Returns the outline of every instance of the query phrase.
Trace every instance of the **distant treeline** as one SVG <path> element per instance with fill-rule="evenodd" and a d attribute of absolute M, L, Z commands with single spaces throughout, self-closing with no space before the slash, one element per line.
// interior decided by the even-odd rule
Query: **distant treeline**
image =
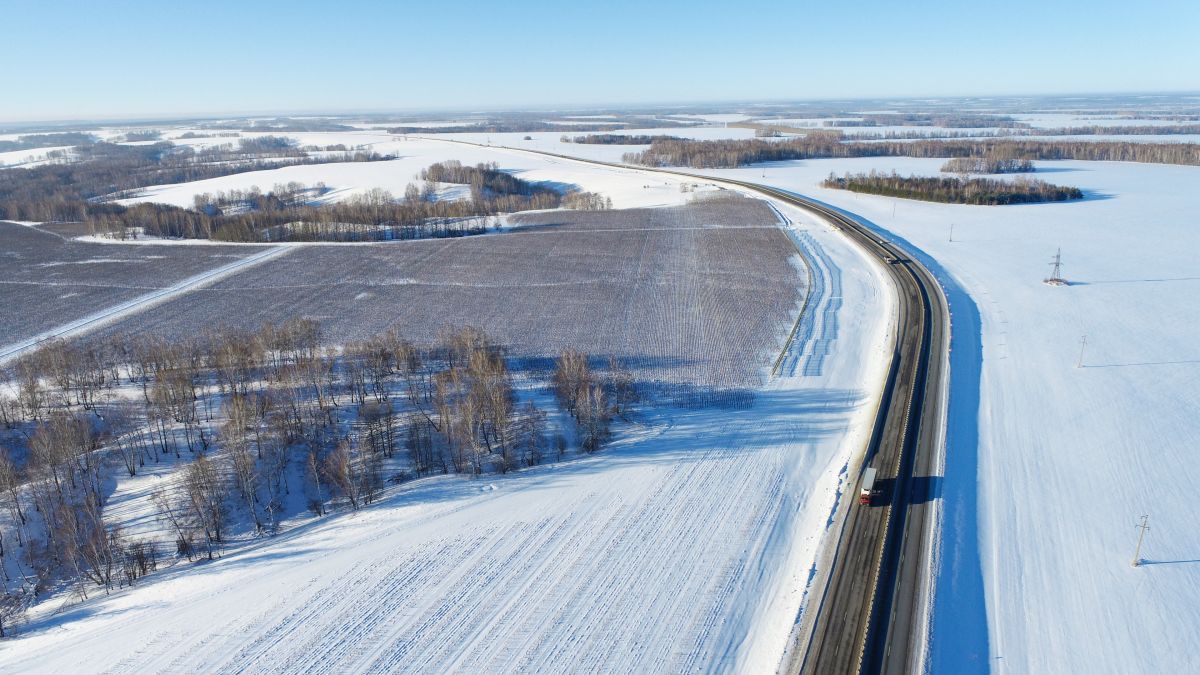
<path fill-rule="evenodd" d="M 1200 165 L 1200 144 L 1022 140 L 1003 139 L 950 141 L 938 140 L 903 142 L 866 142 L 844 143 L 839 133 L 813 132 L 803 137 L 775 141 L 762 139 L 656 141 L 645 151 L 624 154 L 623 161 L 649 166 L 684 166 L 696 168 L 730 168 L 761 162 L 823 158 L 896 157 L 937 158 L 1004 156 L 1033 160 L 1069 160 L 1118 161 L 1194 165 Z"/>
<path fill-rule="evenodd" d="M 609 134 L 594 134 L 569 137 L 565 135 L 561 137 L 560 141 L 581 144 L 624 145 L 649 145 L 656 141 L 672 141 L 685 139 L 676 136 L 666 135 L 631 135 Z"/>
<path fill-rule="evenodd" d="M 1200 124 L 1181 124 L 1162 126 L 1145 125 L 1125 126 L 1095 126 L 1039 128 L 1005 129 L 1001 131 L 986 129 L 959 131 L 889 131 L 877 134 L 865 133 L 843 134 L 843 140 L 881 140 L 983 138 L 1040 137 L 1075 136 L 1092 136 L 1109 135 L 1113 136 L 1162 135 L 1200 135 Z"/>
<path fill-rule="evenodd" d="M 130 196 L 142 188 L 154 185 L 180 183 L 290 165 L 353 161 L 374 161 L 391 158 L 373 153 L 359 152 L 314 158 L 297 148 L 286 138 L 268 136 L 251 139 L 240 139 L 237 145 L 200 149 L 163 142 L 136 146 L 100 142 L 76 146 L 72 163 L 0 170 L 0 219 L 38 221 L 84 221 L 98 216 L 120 214 L 122 207 L 104 200 Z"/>
<path fill-rule="evenodd" d="M 630 128 L 628 123 L 613 121 L 601 121 L 578 123 L 565 123 L 552 120 L 521 118 L 511 118 L 465 122 L 459 125 L 431 127 L 425 126 L 408 126 L 401 124 L 387 129 L 387 133 L 396 134 L 449 133 L 500 133 L 562 131 L 583 132 L 607 132 Z M 640 117 L 635 123 L 641 128 L 678 128 L 696 125 L 682 121 L 660 118 L 646 119 Z"/>
<path fill-rule="evenodd" d="M 239 119 L 231 122 L 220 122 L 201 124 L 198 128 L 220 130 L 232 130 L 252 132 L 330 132 L 357 131 L 356 127 L 334 122 L 327 119 L 276 118 L 244 121 Z"/>
<path fill-rule="evenodd" d="M 499 170 L 496 164 L 465 166 L 455 160 L 431 165 L 420 173 L 425 187 L 409 184 L 401 201 L 385 190 L 376 189 L 335 204 L 307 204 L 308 195 L 324 192 L 324 186 L 309 187 L 296 183 L 277 186 L 265 195 L 256 190 L 196 196 L 194 209 L 149 203 L 115 208 L 90 220 L 94 233 L 122 237 L 134 227 L 154 236 L 246 242 L 269 241 L 365 241 L 462 236 L 484 232 L 491 216 L 519 211 L 565 207 L 580 209 L 611 208 L 611 201 L 592 193 L 570 192 L 565 196 L 552 189 L 523 181 Z M 470 185 L 470 199 L 437 201 L 435 182 Z"/>
<path fill-rule="evenodd" d="M 1099 126 L 1086 126 L 1031 129 L 1023 132 L 1027 135 L 1058 136 L 1091 135 L 1183 135 L 1200 134 L 1200 124 L 1156 125 Z"/>
<path fill-rule="evenodd" d="M 135 142 L 156 141 L 161 140 L 162 132 L 158 130 L 140 130 L 130 131 L 125 134 L 124 142 Z"/>
<path fill-rule="evenodd" d="M 97 139 L 92 134 L 79 132 L 64 132 L 62 133 L 51 133 L 19 136 L 16 140 L 0 140 L 0 152 L 34 149 L 49 147 L 78 145 L 94 143 Z"/>
<path fill-rule="evenodd" d="M 888 126 L 912 126 L 956 128 L 1000 127 L 1007 128 L 1019 128 L 1030 127 L 1028 123 L 1020 122 L 1008 116 L 977 114 L 902 113 L 881 113 L 863 115 L 853 119 L 830 119 L 823 122 L 825 127 L 865 127 Z"/>
<path fill-rule="evenodd" d="M 997 179 L 977 178 L 970 179 L 941 177 L 901 176 L 896 173 L 886 174 L 873 172 L 867 173 L 837 175 L 832 174 L 823 182 L 823 186 L 885 196 L 949 203 L 980 205 L 999 205 L 1061 201 L 1083 198 L 1083 193 L 1078 188 L 1053 185 L 1042 181 L 1025 178 L 1019 178 L 1011 182 Z"/>
<path fill-rule="evenodd" d="M 444 133 L 504 133 L 525 132 L 560 131 L 564 130 L 564 125 L 541 121 L 514 121 L 510 122 L 483 122 L 449 126 L 428 127 L 418 126 L 400 126 L 388 128 L 386 133 L 395 134 Z M 610 131 L 624 129 L 626 125 L 617 123 L 597 123 L 593 124 L 570 125 L 571 129 L 577 131 Z"/>

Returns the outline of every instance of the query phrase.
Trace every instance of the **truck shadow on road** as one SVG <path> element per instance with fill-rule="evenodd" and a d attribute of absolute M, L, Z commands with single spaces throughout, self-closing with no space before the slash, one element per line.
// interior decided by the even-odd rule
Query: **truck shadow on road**
<path fill-rule="evenodd" d="M 942 477 L 938 476 L 914 476 L 911 480 L 907 504 L 921 504 L 933 501 L 941 497 Z M 893 506 L 903 506 L 895 502 L 895 478 L 877 479 L 876 484 L 879 494 L 873 504 L 882 505 L 889 504 Z"/>

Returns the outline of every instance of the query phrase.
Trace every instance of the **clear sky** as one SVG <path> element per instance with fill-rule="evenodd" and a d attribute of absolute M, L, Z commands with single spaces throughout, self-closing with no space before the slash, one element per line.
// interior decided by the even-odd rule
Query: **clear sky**
<path fill-rule="evenodd" d="M 331 112 L 357 110 L 472 109 L 751 100 L 1125 92 L 1200 91 L 1200 0 L 1121 1 L 1029 0 L 727 2 L 647 0 L 595 3 L 504 0 L 285 2 L 259 0 L 157 1 L 0 0 L 0 121 L 66 119 L 243 112 Z"/>

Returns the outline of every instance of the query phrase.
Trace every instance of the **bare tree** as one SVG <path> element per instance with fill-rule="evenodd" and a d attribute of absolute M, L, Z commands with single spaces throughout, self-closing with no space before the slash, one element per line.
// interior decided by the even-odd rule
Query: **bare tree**
<path fill-rule="evenodd" d="M 189 522 L 188 511 L 190 504 L 185 508 L 177 508 L 165 492 L 158 490 L 151 494 L 151 501 L 155 506 L 160 521 L 164 521 L 169 524 L 174 534 L 177 553 L 186 556 L 189 562 L 193 560 L 194 548 L 194 529 Z"/>
<path fill-rule="evenodd" d="M 524 407 L 518 423 L 517 435 L 523 461 L 526 466 L 533 466 L 541 463 L 546 446 L 545 432 L 546 426 L 546 413 L 535 406 L 533 402 L 529 400 Z"/>
<path fill-rule="evenodd" d="M 328 482 L 337 488 L 348 500 L 353 510 L 358 510 L 360 506 L 362 481 L 359 473 L 361 469 L 351 456 L 351 448 L 348 440 L 343 439 L 326 457 L 322 466 L 322 472 Z"/>
<path fill-rule="evenodd" d="M 10 450 L 0 445 L 0 499 L 4 500 L 5 504 L 12 514 L 13 518 L 22 526 L 26 525 L 28 521 L 21 504 L 22 476 L 12 460 Z"/>
<path fill-rule="evenodd" d="M 225 502 L 227 494 L 226 480 L 216 465 L 205 454 L 201 454 L 184 470 L 184 485 L 185 493 L 193 515 L 204 535 L 207 555 L 211 559 L 222 541 L 227 514 Z"/>
<path fill-rule="evenodd" d="M 30 601 L 30 595 L 22 588 L 5 590 L 0 596 L 0 638 L 11 637 L 16 627 L 23 619 Z"/>

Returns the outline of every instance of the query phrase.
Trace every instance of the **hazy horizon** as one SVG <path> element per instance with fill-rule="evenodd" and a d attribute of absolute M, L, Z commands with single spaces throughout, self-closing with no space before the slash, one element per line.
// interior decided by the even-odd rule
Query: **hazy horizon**
<path fill-rule="evenodd" d="M 933 103 L 953 104 L 968 101 L 979 103 L 995 101 L 999 104 L 996 109 L 1003 110 L 1019 102 L 1065 102 L 1074 100 L 1093 103 L 1105 99 L 1151 98 L 1200 100 L 1200 90 L 1153 92 L 1149 91 L 1069 92 L 1058 94 L 931 95 L 880 97 L 874 96 L 831 98 L 803 98 L 780 100 L 639 101 L 608 103 L 562 104 L 547 103 L 524 106 L 493 106 L 315 109 L 207 110 L 172 113 L 142 113 L 50 118 L 7 118 L 0 114 L 0 125 L 11 125 L 15 128 L 44 124 L 51 125 L 141 123 L 167 123 L 197 120 L 240 119 L 250 117 L 307 117 L 322 118 L 390 116 L 397 117 L 427 117 L 441 115 L 457 118 L 474 115 L 526 113 L 631 112 L 671 111 L 684 109 L 725 110 L 760 108 L 762 113 L 774 108 L 794 109 L 805 106 L 837 107 L 831 104 L 885 103 L 912 104 L 917 108 Z"/>
<path fill-rule="evenodd" d="M 767 101 L 940 97 L 1088 95 L 1100 92 L 1191 92 L 1200 90 L 1200 53 L 1190 46 L 1200 22 L 1200 5 L 1172 0 L 1131 12 L 1129 4 L 1106 1 L 1077 7 L 1020 0 L 997 12 L 939 0 L 918 9 L 877 2 L 845 8 L 775 2 L 738 12 L 718 3 L 611 3 L 601 11 L 585 6 L 527 2 L 498 6 L 471 0 L 450 6 L 413 5 L 400 8 L 373 0 L 355 0 L 331 11 L 327 5 L 303 1 L 282 9 L 217 0 L 197 14 L 186 7 L 137 0 L 114 10 L 89 3 L 24 4 L 7 10 L 10 53 L 27 56 L 0 76 L 7 97 L 0 121 L 118 120 L 240 114 L 487 110 Z"/>

